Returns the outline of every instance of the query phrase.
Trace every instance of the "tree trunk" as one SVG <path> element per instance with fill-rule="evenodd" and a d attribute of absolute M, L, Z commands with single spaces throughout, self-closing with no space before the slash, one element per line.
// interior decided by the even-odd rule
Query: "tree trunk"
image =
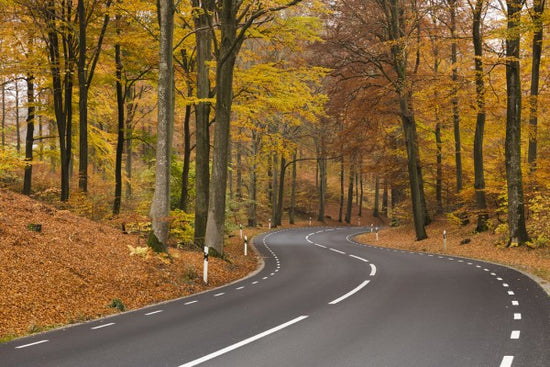
<path fill-rule="evenodd" d="M 545 7 L 545 0 L 535 0 L 533 5 L 532 18 L 535 28 L 532 43 L 532 58 L 531 83 L 529 105 L 529 135 L 528 158 L 529 167 L 531 172 L 536 170 L 537 148 L 538 109 L 538 100 L 541 58 L 542 54 L 543 28 L 541 17 Z"/>
<path fill-rule="evenodd" d="M 15 112 L 16 134 L 16 149 L 17 153 L 21 153 L 21 141 L 20 126 L 19 95 L 19 81 L 15 80 Z"/>
<path fill-rule="evenodd" d="M 291 201 L 289 215 L 289 222 L 291 225 L 295 224 L 295 212 L 296 202 L 297 180 L 297 154 L 296 149 L 293 156 L 292 170 L 292 174 L 291 195 Z"/>
<path fill-rule="evenodd" d="M 483 55 L 483 42 L 481 30 L 482 15 L 483 4 L 484 0 L 476 0 L 476 4 L 473 13 L 473 26 L 472 30 L 475 59 L 474 57 L 475 71 L 476 95 L 477 115 L 474 142 L 474 173 L 475 177 L 474 182 L 477 209 L 478 211 L 476 232 L 486 231 L 488 227 L 487 223 L 488 219 L 485 191 L 484 166 L 483 149 L 483 139 L 486 116 L 485 105 L 485 88 L 483 76 L 484 74 L 482 57 Z"/>
<path fill-rule="evenodd" d="M 124 144 L 124 126 L 125 120 L 124 111 L 125 107 L 122 80 L 122 73 L 123 67 L 121 57 L 121 47 L 118 41 L 115 45 L 116 88 L 117 106 L 117 117 L 118 121 L 116 154 L 115 165 L 115 190 L 113 208 L 113 215 L 119 215 L 120 211 L 122 196 L 122 164 Z M 121 16 L 117 13 L 116 18 L 116 33 L 118 37 L 121 33 L 119 24 Z"/>
<path fill-rule="evenodd" d="M 382 199 L 382 208 L 381 212 L 386 218 L 388 215 L 388 182 L 387 178 L 384 178 L 383 192 Z"/>
<path fill-rule="evenodd" d="M 280 172 L 278 196 L 277 205 L 277 209 L 275 217 L 274 226 L 278 226 L 282 225 L 282 216 L 284 199 L 285 179 L 286 163 L 286 159 L 282 155 L 280 165 Z"/>
<path fill-rule="evenodd" d="M 344 158 L 343 155 L 340 161 L 340 192 L 339 209 L 339 213 L 338 222 L 342 223 L 343 217 L 344 197 Z"/>
<path fill-rule="evenodd" d="M 457 0 L 448 0 L 450 14 L 451 46 L 452 81 L 453 83 L 451 95 L 451 99 L 453 120 L 453 125 L 455 144 L 456 181 L 456 187 L 457 193 L 461 191 L 463 187 L 462 162 L 461 155 L 460 117 L 459 115 L 458 98 L 458 74 L 457 51 L 456 19 L 456 14 Z"/>
<path fill-rule="evenodd" d="M 273 154 L 272 174 L 271 176 L 272 180 L 271 203 L 271 221 L 273 225 L 276 225 L 276 221 L 278 204 L 278 194 L 279 190 L 278 189 L 279 185 L 278 184 L 279 180 L 278 167 L 279 161 L 277 152 Z"/>
<path fill-rule="evenodd" d="M 318 221 L 322 223 L 326 222 L 325 221 L 326 203 L 326 197 L 327 175 L 327 161 L 324 152 L 324 142 L 322 137 L 322 141 L 321 156 L 318 161 L 319 173 L 319 204 Z"/>
<path fill-rule="evenodd" d="M 170 194 L 170 177 L 171 153 L 174 112 L 174 96 L 173 51 L 174 7 L 174 0 L 159 0 L 160 47 L 159 54 L 158 103 L 157 142 L 156 156 L 155 179 L 155 188 L 150 213 L 152 221 L 152 230 L 147 244 L 157 252 L 166 251 L 169 232 Z"/>
<path fill-rule="evenodd" d="M 250 169 L 250 181 L 248 207 L 248 227 L 256 227 L 257 223 L 256 211 L 257 207 L 257 159 L 259 148 L 259 140 L 255 131 L 252 131 L 252 137 L 251 141 L 252 145 L 252 154 L 251 158 L 253 162 Z"/>
<path fill-rule="evenodd" d="M 374 200 L 374 206 L 373 213 L 373 217 L 378 218 L 379 216 L 379 177 L 380 176 L 376 175 L 375 180 Z"/>
<path fill-rule="evenodd" d="M 236 196 L 239 201 L 241 201 L 243 197 L 243 192 L 242 165 L 243 145 L 244 144 L 240 141 L 236 143 L 236 163 L 235 161 L 236 167 Z M 243 133 L 242 129 L 240 129 L 241 136 Z"/>
<path fill-rule="evenodd" d="M 190 170 L 191 150 L 191 139 L 190 124 L 191 106 L 187 105 L 185 110 L 184 123 L 184 154 L 183 159 L 182 180 L 181 193 L 180 197 L 179 208 L 185 212 L 189 212 L 189 174 Z"/>
<path fill-rule="evenodd" d="M 2 91 L 1 89 L 2 101 L 2 109 L 1 130 L 1 145 L 2 149 L 5 149 L 5 130 L 6 114 L 5 95 L 5 91 L 6 87 L 4 82 L 1 85 Z"/>
<path fill-rule="evenodd" d="M 26 79 L 27 87 L 27 120 L 26 118 L 27 126 L 25 152 L 25 168 L 24 175 L 23 194 L 30 195 L 32 187 L 32 170 L 34 135 L 34 121 L 35 117 L 34 94 L 34 76 L 28 75 Z"/>
<path fill-rule="evenodd" d="M 196 126 L 196 157 L 195 168 L 196 172 L 195 183 L 196 194 L 195 207 L 194 243 L 200 247 L 204 245 L 208 212 L 209 199 L 210 157 L 210 138 L 209 133 L 210 107 L 210 103 L 204 100 L 210 97 L 209 62 L 211 59 L 211 49 L 212 35 L 210 27 L 210 18 L 214 8 L 214 0 L 208 0 L 200 1 L 198 0 L 193 0 L 193 6 L 203 8 L 194 19 L 196 34 L 197 91 L 199 101 L 195 108 Z"/>
<path fill-rule="evenodd" d="M 354 175 L 355 177 L 354 163 L 354 159 L 350 158 L 349 178 L 348 181 L 348 190 L 347 205 L 345 217 L 345 221 L 346 223 L 351 224 L 352 215 L 353 197 Z"/>
<path fill-rule="evenodd" d="M 362 217 L 363 206 L 364 192 L 364 185 L 363 174 L 361 170 L 359 177 L 359 185 L 360 189 L 359 192 L 359 196 L 358 207 L 359 205 L 358 212 L 358 216 L 361 217 Z M 378 176 L 376 176 L 377 178 L 378 180 Z"/>
<path fill-rule="evenodd" d="M 79 187 L 83 192 L 87 192 L 87 180 L 88 158 L 88 139 L 87 128 L 88 124 L 87 117 L 87 107 L 88 89 L 87 80 L 86 57 L 87 48 L 86 35 L 86 14 L 84 6 L 84 0 L 78 0 L 77 5 L 78 20 L 79 26 L 78 48 L 79 48 L 77 65 L 78 71 L 79 95 L 79 181 Z"/>
<path fill-rule="evenodd" d="M 219 54 L 217 58 L 216 81 L 216 102 L 214 142 L 212 172 L 210 184 L 208 216 L 205 240 L 205 244 L 219 254 L 223 256 L 224 242 L 225 208 L 225 199 L 227 183 L 228 159 L 228 154 L 230 134 L 230 123 L 233 92 L 232 92 L 234 69 L 236 58 L 240 45 L 237 39 L 237 8 L 233 0 L 223 0 L 219 15 L 220 21 L 221 36 Z"/>
<path fill-rule="evenodd" d="M 510 32 L 506 40 L 506 53 L 507 111 L 505 153 L 508 200 L 508 219 L 510 243 L 524 244 L 528 239 L 525 222 L 523 190 L 521 164 L 521 95 L 520 72 L 520 38 L 518 32 L 520 21 L 520 14 L 523 2 L 519 0 L 507 0 L 508 13 L 507 18 L 508 22 L 507 27 Z"/>

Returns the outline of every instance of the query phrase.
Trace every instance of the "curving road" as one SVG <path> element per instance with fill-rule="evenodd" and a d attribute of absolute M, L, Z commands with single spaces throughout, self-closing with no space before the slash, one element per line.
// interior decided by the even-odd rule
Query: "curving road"
<path fill-rule="evenodd" d="M 216 290 L 132 312 L 5 343 L 0 345 L 0 367 L 51 366 L 158 366 L 175 367 L 208 366 L 240 367 L 275 366 L 326 366 L 489 367 L 543 367 L 550 366 L 550 299 L 535 282 L 518 272 L 505 267 L 472 260 L 420 253 L 406 252 L 356 244 L 352 239 L 354 235 L 366 230 L 358 228 L 308 228 L 272 232 L 256 238 L 256 246 L 264 258 L 265 267 L 254 276 Z"/>

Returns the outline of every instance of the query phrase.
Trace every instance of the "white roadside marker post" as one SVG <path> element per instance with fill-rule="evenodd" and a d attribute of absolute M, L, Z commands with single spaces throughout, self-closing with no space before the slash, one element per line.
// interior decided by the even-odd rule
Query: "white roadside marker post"
<path fill-rule="evenodd" d="M 244 239 L 244 256 L 247 256 L 247 237 L 245 234 Z"/>
<path fill-rule="evenodd" d="M 208 262 L 209 250 L 208 246 L 205 246 L 204 249 L 204 256 L 203 275 L 203 280 L 206 285 L 208 282 Z"/>
<path fill-rule="evenodd" d="M 240 232 L 240 238 L 243 239 L 243 235 L 242 224 L 239 224 Z"/>
<path fill-rule="evenodd" d="M 268 227 L 270 231 L 272 227 L 271 217 L 269 220 Z"/>
<path fill-rule="evenodd" d="M 378 231 L 379 233 L 379 229 L 377 226 L 375 229 L 376 241 L 380 240 L 379 239 L 379 235 Z"/>
<path fill-rule="evenodd" d="M 360 225 L 361 227 L 361 217 L 359 216 L 357 222 L 359 227 Z"/>
<path fill-rule="evenodd" d="M 445 229 L 443 232 L 443 240 L 444 250 L 446 253 L 447 245 L 447 232 Z"/>
<path fill-rule="evenodd" d="M 313 225 L 312 224 L 312 219 L 313 218 L 309 217 L 309 226 Z"/>

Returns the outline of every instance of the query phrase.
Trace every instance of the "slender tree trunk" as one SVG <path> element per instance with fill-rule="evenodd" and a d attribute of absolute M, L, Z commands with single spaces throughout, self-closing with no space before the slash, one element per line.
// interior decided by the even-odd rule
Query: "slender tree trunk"
<path fill-rule="evenodd" d="M 545 0 L 535 0 L 533 5 L 532 18 L 535 28 L 532 43 L 532 54 L 531 83 L 529 105 L 529 135 L 528 158 L 529 167 L 531 172 L 536 170 L 537 148 L 538 109 L 539 80 L 540 78 L 540 68 L 542 52 L 543 32 L 543 26 L 541 18 L 545 7 Z"/>
<path fill-rule="evenodd" d="M 343 155 L 340 161 L 340 192 L 339 209 L 339 213 L 338 222 L 342 223 L 343 217 L 344 197 L 344 158 Z"/>
<path fill-rule="evenodd" d="M 179 208 L 185 212 L 189 212 L 189 174 L 190 170 L 191 150 L 191 137 L 190 126 L 191 106 L 187 105 L 185 110 L 184 123 L 184 153 L 183 160 L 182 179 L 182 183 L 180 199 Z"/>
<path fill-rule="evenodd" d="M 512 34 L 506 38 L 506 51 L 507 111 L 505 153 L 508 200 L 508 220 L 510 239 L 510 244 L 516 242 L 523 245 L 528 239 L 525 222 L 523 190 L 521 163 L 521 95 L 520 72 L 520 39 L 518 29 L 520 22 L 520 16 L 523 0 L 507 0 L 508 16 L 507 14 L 508 23 L 507 28 Z"/>
<path fill-rule="evenodd" d="M 30 195 L 32 187 L 32 170 L 34 135 L 35 105 L 34 107 L 35 100 L 34 95 L 34 76 L 28 75 L 26 79 L 27 87 L 27 120 L 26 118 L 27 126 L 25 152 L 25 168 L 24 175 L 23 194 Z"/>
<path fill-rule="evenodd" d="M 20 117 L 20 113 L 19 108 L 20 110 L 19 101 L 19 81 L 15 80 L 15 112 L 16 134 L 16 149 L 17 153 L 21 153 L 21 148 Z"/>
<path fill-rule="evenodd" d="M 360 189 L 358 207 L 359 205 L 358 212 L 358 216 L 361 217 L 362 217 L 363 206 L 364 192 L 364 182 L 362 170 L 359 175 L 360 179 L 359 178 L 359 183 Z"/>
<path fill-rule="evenodd" d="M 350 167 L 349 172 L 348 187 L 347 208 L 346 207 L 345 221 L 346 223 L 351 224 L 352 215 L 353 197 L 353 191 L 355 171 L 354 168 L 355 163 L 353 158 L 350 158 Z"/>
<path fill-rule="evenodd" d="M 476 125 L 474 141 L 474 186 L 476 194 L 476 203 L 478 212 L 477 221 L 476 232 L 486 231 L 488 227 L 487 223 L 488 219 L 485 191 L 484 166 L 483 149 L 483 139 L 486 116 L 485 105 L 485 91 L 483 63 L 482 59 L 483 53 L 483 42 L 481 30 L 482 20 L 481 16 L 483 7 L 484 0 L 476 0 L 476 4 L 473 10 L 473 26 L 472 31 L 475 57 L 474 61 L 475 67 L 476 98 L 477 112 Z"/>
<path fill-rule="evenodd" d="M 255 131 L 252 131 L 252 137 L 251 141 L 252 145 L 252 164 L 250 170 L 250 176 L 248 208 L 248 227 L 256 227 L 257 223 L 256 208 L 257 210 L 257 159 L 259 148 L 259 140 Z"/>
<path fill-rule="evenodd" d="M 320 177 L 319 178 L 319 204 L 318 221 L 324 224 L 326 213 L 325 215 L 326 209 L 326 197 L 327 175 L 327 162 L 324 151 L 324 140 L 322 143 L 321 156 L 318 161 L 319 173 Z"/>
<path fill-rule="evenodd" d="M 209 200 L 210 156 L 210 138 L 209 134 L 210 104 L 211 103 L 204 101 L 210 97 L 209 62 L 211 59 L 211 50 L 212 34 L 209 23 L 211 15 L 214 9 L 214 0 L 208 0 L 200 1 L 198 0 L 193 0 L 193 6 L 197 8 L 201 7 L 201 11 L 194 19 L 196 34 L 197 91 L 197 95 L 199 101 L 195 108 L 196 126 L 196 137 L 195 188 L 196 192 L 195 207 L 195 215 L 194 240 L 195 244 L 201 247 L 204 245 L 207 221 Z"/>
<path fill-rule="evenodd" d="M 147 244 L 157 252 L 166 251 L 169 232 L 170 194 L 170 177 L 171 153 L 174 112 L 174 92 L 173 53 L 174 4 L 173 0 L 159 0 L 160 47 L 159 54 L 158 106 L 156 165 L 155 189 L 150 212 L 152 223 L 152 230 Z"/>
<path fill-rule="evenodd" d="M 87 192 L 88 149 L 88 140 L 87 127 L 88 123 L 87 108 L 88 91 L 86 61 L 87 44 L 86 37 L 86 14 L 84 4 L 84 0 L 78 0 L 77 7 L 79 30 L 78 45 L 79 49 L 78 58 L 78 72 L 79 94 L 79 153 L 79 187 L 83 192 Z"/>
<path fill-rule="evenodd" d="M 278 184 L 279 180 L 278 173 L 278 167 L 279 161 L 277 152 L 273 154 L 272 173 L 271 177 L 272 179 L 271 206 L 271 220 L 273 225 L 276 225 L 277 210 L 278 204 Z"/>
<path fill-rule="evenodd" d="M 451 46 L 452 81 L 453 83 L 451 95 L 451 99 L 453 120 L 453 125 L 455 144 L 456 179 L 456 188 L 457 192 L 461 191 L 463 187 L 462 160 L 461 149 L 460 122 L 458 92 L 458 74 L 457 51 L 456 19 L 457 0 L 448 0 L 450 15 L 450 26 L 452 43 Z"/>
<path fill-rule="evenodd" d="M 117 117 L 118 121 L 116 154 L 115 165 L 115 190 L 113 208 L 113 215 L 119 215 L 120 211 L 122 196 L 122 164 L 124 144 L 124 128 L 125 118 L 124 114 L 125 106 L 124 96 L 122 82 L 122 75 L 123 67 L 121 57 L 121 47 L 118 41 L 115 45 L 116 90 L 117 104 Z M 121 16 L 117 13 L 116 18 L 116 31 L 117 37 L 120 37 L 120 20 Z"/>
<path fill-rule="evenodd" d="M 5 83 L 1 84 L 2 105 L 2 109 L 1 130 L 1 145 L 2 149 L 5 149 L 6 142 L 5 141 L 5 129 L 6 115 L 5 94 Z"/>
<path fill-rule="evenodd" d="M 379 177 L 380 176 L 376 175 L 375 180 L 374 200 L 374 202 L 373 217 L 378 218 L 380 213 L 379 210 L 379 186 Z"/>
<path fill-rule="evenodd" d="M 296 202 L 297 180 L 297 154 L 296 149 L 293 155 L 292 172 L 291 196 L 291 202 L 289 214 L 289 222 L 291 225 L 295 224 L 295 212 Z"/>
<path fill-rule="evenodd" d="M 239 201 L 243 199 L 243 192 L 242 185 L 243 187 L 242 170 L 242 163 L 243 147 L 243 143 L 240 141 L 236 143 L 236 163 L 235 161 L 236 167 L 236 196 Z M 243 134 L 243 130 L 241 127 L 240 132 L 241 136 Z"/>
<path fill-rule="evenodd" d="M 386 216 L 387 218 L 388 214 L 388 182 L 387 178 L 384 178 L 383 192 L 382 199 L 382 212 L 381 210 L 382 215 Z"/>
<path fill-rule="evenodd" d="M 285 180 L 286 163 L 286 159 L 282 155 L 280 163 L 280 172 L 278 196 L 277 205 L 277 209 L 274 223 L 276 227 L 282 225 L 282 218 L 284 198 Z"/>

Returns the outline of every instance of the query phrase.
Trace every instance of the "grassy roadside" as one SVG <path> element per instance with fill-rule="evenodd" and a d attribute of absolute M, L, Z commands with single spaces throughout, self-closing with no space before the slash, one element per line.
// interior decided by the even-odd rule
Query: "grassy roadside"
<path fill-rule="evenodd" d="M 459 227 L 443 218 L 438 218 L 426 228 L 428 235 L 428 239 L 421 241 L 416 241 L 413 226 L 403 226 L 395 228 L 386 227 L 379 231 L 379 238 L 377 242 L 374 232 L 361 235 L 355 238 L 358 242 L 372 244 L 378 246 L 413 251 L 436 253 L 444 253 L 450 255 L 478 259 L 510 266 L 533 276 L 550 295 L 550 248 L 544 248 L 532 249 L 525 247 L 508 248 L 494 245 L 499 241 L 499 236 L 489 231 L 482 233 L 474 233 L 475 224 Z M 446 251 L 444 250 L 443 237 L 443 230 L 447 231 Z"/>

